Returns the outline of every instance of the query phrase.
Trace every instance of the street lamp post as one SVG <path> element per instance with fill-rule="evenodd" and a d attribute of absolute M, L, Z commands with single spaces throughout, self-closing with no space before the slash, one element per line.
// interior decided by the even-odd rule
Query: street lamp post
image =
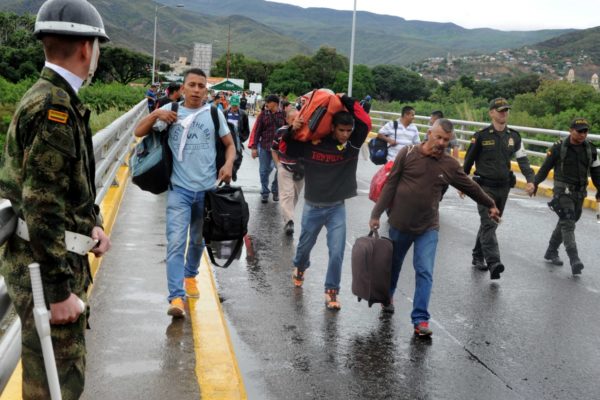
<path fill-rule="evenodd" d="M 351 44 L 349 72 L 348 89 L 347 93 L 351 98 L 352 94 L 353 72 L 354 57 L 355 37 L 356 13 L 356 8 L 357 0 L 354 0 L 353 18 L 352 23 Z"/>
<path fill-rule="evenodd" d="M 155 78 L 156 58 L 157 35 L 157 24 L 158 10 L 167 7 L 166 5 L 158 6 L 157 4 L 155 7 L 154 29 L 153 52 L 152 67 L 151 80 L 151 84 L 155 84 Z M 181 8 L 185 6 L 182 4 L 177 4 L 176 7 Z"/>

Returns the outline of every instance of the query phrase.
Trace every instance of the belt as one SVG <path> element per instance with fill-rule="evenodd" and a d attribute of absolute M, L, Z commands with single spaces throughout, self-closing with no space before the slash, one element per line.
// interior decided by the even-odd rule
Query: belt
<path fill-rule="evenodd" d="M 556 188 L 567 189 L 567 191 L 576 192 L 586 192 L 587 190 L 587 184 L 585 185 L 575 185 L 566 183 L 561 181 L 555 180 L 554 185 Z"/>
<path fill-rule="evenodd" d="M 95 247 L 98 241 L 93 239 L 90 237 L 77 233 L 69 231 L 65 231 L 65 242 L 67 251 L 69 251 L 84 256 L 93 248 Z M 25 221 L 20 218 L 19 217 L 15 234 L 25 241 L 30 241 L 28 229 Z"/>

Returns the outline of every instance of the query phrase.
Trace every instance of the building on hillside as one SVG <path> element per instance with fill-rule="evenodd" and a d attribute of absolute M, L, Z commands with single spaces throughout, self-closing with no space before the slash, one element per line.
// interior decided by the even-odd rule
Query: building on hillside
<path fill-rule="evenodd" d="M 212 44 L 200 43 L 194 43 L 193 55 L 191 64 L 193 68 L 199 68 L 203 70 L 210 77 L 210 71 L 212 63 Z"/>
<path fill-rule="evenodd" d="M 179 75 L 183 73 L 184 71 L 190 67 L 188 62 L 187 57 L 179 57 L 179 59 L 174 63 L 169 65 L 174 74 Z"/>
<path fill-rule="evenodd" d="M 575 80 L 575 72 L 573 68 L 570 68 L 568 72 L 566 78 L 568 82 L 573 83 Z"/>
<path fill-rule="evenodd" d="M 591 78 L 591 82 L 590 82 L 592 86 L 593 86 L 596 91 L 600 91 L 599 82 L 599 78 L 597 74 L 595 73 L 594 73 Z"/>

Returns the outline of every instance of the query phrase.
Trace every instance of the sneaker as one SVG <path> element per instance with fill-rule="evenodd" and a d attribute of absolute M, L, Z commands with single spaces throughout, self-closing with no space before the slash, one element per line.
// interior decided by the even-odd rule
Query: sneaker
<path fill-rule="evenodd" d="M 279 200 L 279 198 L 278 193 L 273 193 L 272 196 L 274 202 L 278 202 Z"/>
<path fill-rule="evenodd" d="M 171 300 L 168 310 L 167 314 L 175 318 L 181 318 L 185 317 L 185 312 L 183 299 L 178 297 Z"/>
<path fill-rule="evenodd" d="M 382 311 L 383 313 L 390 314 L 394 314 L 395 310 L 393 303 L 385 304 L 382 303 L 381 305 Z"/>
<path fill-rule="evenodd" d="M 197 282 L 195 277 L 186 277 L 184 281 L 184 285 L 186 296 L 189 298 L 199 298 L 199 291 L 197 286 Z"/>
<path fill-rule="evenodd" d="M 261 200 L 261 201 L 263 204 L 268 203 L 268 195 L 262 195 Z"/>
<path fill-rule="evenodd" d="M 285 234 L 289 236 L 293 235 L 294 231 L 294 223 L 291 219 L 290 221 L 288 221 L 284 227 Z"/>
<path fill-rule="evenodd" d="M 503 264 L 499 262 L 495 263 L 489 267 L 490 275 L 490 279 L 495 280 L 500 279 L 500 275 L 504 270 L 505 269 Z"/>
<path fill-rule="evenodd" d="M 341 309 L 341 304 L 337 298 L 338 292 L 338 290 L 334 289 L 327 289 L 325 292 L 325 304 L 327 308 L 328 309 L 333 310 L 337 310 Z"/>
<path fill-rule="evenodd" d="M 483 258 L 475 257 L 473 257 L 472 264 L 473 267 L 479 270 L 484 271 L 488 270 L 488 268 Z"/>
<path fill-rule="evenodd" d="M 296 287 L 302 287 L 303 284 L 305 271 L 299 271 L 298 268 L 295 268 L 292 277 L 293 282 L 295 286 Z"/>
<path fill-rule="evenodd" d="M 432 335 L 432 331 L 429 327 L 429 325 L 428 321 L 423 321 L 414 325 L 414 333 L 419 336 L 423 337 Z"/>

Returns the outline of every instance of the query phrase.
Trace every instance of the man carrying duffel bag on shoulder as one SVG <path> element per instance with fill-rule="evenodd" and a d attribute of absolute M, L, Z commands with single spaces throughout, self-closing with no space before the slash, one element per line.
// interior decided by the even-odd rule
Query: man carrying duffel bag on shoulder
<path fill-rule="evenodd" d="M 432 286 L 433 270 L 439 230 L 439 203 L 448 185 L 452 185 L 479 203 L 490 209 L 490 218 L 499 221 L 499 212 L 493 200 L 473 181 L 464 172 L 457 161 L 444 151 L 453 135 L 453 125 L 448 119 L 440 119 L 434 124 L 429 140 L 423 144 L 403 148 L 397 156 L 385 186 L 372 212 L 369 224 L 371 230 L 377 230 L 380 225 L 379 217 L 391 205 L 389 220 L 390 228 L 389 235 L 394 243 L 390 294 L 392 298 L 395 290 L 404 258 L 410 247 L 414 244 L 414 253 L 413 262 L 416 275 L 416 284 L 411 317 L 415 333 L 420 336 L 430 336 L 432 332 L 428 323 L 430 318 L 428 307 Z M 383 309 L 393 313 L 393 303 Z"/>
<path fill-rule="evenodd" d="M 302 286 L 306 269 L 310 267 L 310 253 L 323 226 L 327 229 L 327 244 L 329 251 L 329 259 L 325 283 L 325 302 L 328 309 L 336 310 L 342 308 L 338 299 L 346 238 L 346 221 L 345 200 L 357 195 L 356 171 L 360 149 L 371 128 L 371 119 L 355 100 L 345 95 L 341 99 L 347 111 L 340 111 L 333 115 L 330 134 L 319 140 L 301 142 L 293 139 L 294 131 L 298 131 L 307 121 L 299 117 L 294 121 L 292 131 L 282 137 L 285 145 L 279 149 L 290 157 L 303 160 L 305 172 L 305 203 L 302 216 L 300 237 L 294 260 L 293 284 L 297 287 Z"/>

